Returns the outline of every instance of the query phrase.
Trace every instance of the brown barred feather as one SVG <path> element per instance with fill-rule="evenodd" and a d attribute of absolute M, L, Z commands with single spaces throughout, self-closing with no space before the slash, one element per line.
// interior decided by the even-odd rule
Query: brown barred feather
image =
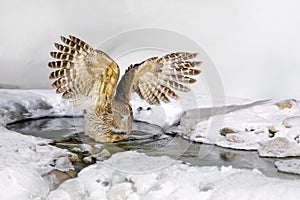
<path fill-rule="evenodd" d="M 176 67 L 175 69 L 177 72 L 178 73 L 186 75 L 196 75 L 200 74 L 201 71 L 197 69 L 188 68 L 184 67 Z"/>
<path fill-rule="evenodd" d="M 50 55 L 54 58 L 59 59 L 63 61 L 71 61 L 76 60 L 74 56 L 70 54 L 59 52 L 50 52 Z"/>
<path fill-rule="evenodd" d="M 61 68 L 63 69 L 57 70 L 55 71 L 50 73 L 49 78 L 50 79 L 54 79 L 64 77 L 72 77 L 71 74 L 72 71 L 71 70 L 66 68 Z"/>
<path fill-rule="evenodd" d="M 185 60 L 189 60 L 194 58 L 199 54 L 197 53 L 182 52 L 176 52 L 178 53 L 174 53 L 176 58 L 179 58 Z"/>
<path fill-rule="evenodd" d="M 173 74 L 169 75 L 171 78 L 171 80 L 177 81 L 183 83 L 187 83 L 191 84 L 196 82 L 196 79 L 190 78 L 192 77 L 185 76 L 181 74 Z"/>
<path fill-rule="evenodd" d="M 183 92 L 189 92 L 190 90 L 190 88 L 179 83 L 175 81 L 169 80 L 162 80 L 162 83 L 168 87 L 170 87 L 176 90 Z"/>
<path fill-rule="evenodd" d="M 59 93 L 57 94 L 62 93 L 63 93 L 63 92 L 72 90 L 73 92 L 74 88 L 74 83 L 72 82 L 68 82 L 67 84 L 61 85 L 56 89 L 56 93 Z"/>
<path fill-rule="evenodd" d="M 75 96 L 74 95 L 74 94 L 72 90 L 73 89 L 69 89 L 62 94 L 62 98 L 66 99 L 70 99 Z"/>
<path fill-rule="evenodd" d="M 135 87 L 135 92 L 139 95 L 141 99 L 144 99 L 138 86 L 136 89 Z"/>
<path fill-rule="evenodd" d="M 173 91 L 169 88 L 163 85 L 158 86 L 162 89 L 161 90 L 165 93 L 170 97 L 176 100 L 179 99 L 179 96 Z"/>
<path fill-rule="evenodd" d="M 151 92 L 147 83 L 143 83 L 143 84 L 139 86 L 139 89 L 141 94 L 143 98 L 144 99 L 151 105 L 159 105 L 160 103 L 158 98 Z"/>
<path fill-rule="evenodd" d="M 83 41 L 76 37 L 71 35 L 69 35 L 69 38 L 78 45 L 87 53 L 91 53 L 93 50 L 93 48 L 89 45 Z"/>
<path fill-rule="evenodd" d="M 195 53 L 181 52 L 176 52 L 178 53 L 174 53 L 168 54 L 162 57 L 157 60 L 158 63 L 163 63 L 167 61 L 178 62 L 176 61 L 188 60 L 194 58 L 199 54 Z"/>
<path fill-rule="evenodd" d="M 70 54 L 76 57 L 79 56 L 81 56 L 81 54 L 77 51 L 74 49 L 67 46 L 62 45 L 57 43 L 54 44 L 57 49 L 58 50 L 64 53 Z"/>
<path fill-rule="evenodd" d="M 70 82 L 71 80 L 70 79 L 66 77 L 61 77 L 63 78 L 60 78 L 53 82 L 51 85 L 52 88 L 57 88 Z"/>
<path fill-rule="evenodd" d="M 49 75 L 49 79 L 53 79 L 60 78 L 59 75 L 59 71 L 61 70 L 57 70 L 55 71 L 50 73 Z"/>
<path fill-rule="evenodd" d="M 141 85 L 137 85 L 136 89 L 134 90 L 138 92 L 137 93 L 142 99 L 146 99 L 146 96 L 142 88 L 141 89 L 142 86 Z"/>
<path fill-rule="evenodd" d="M 65 61 L 51 61 L 53 62 L 49 62 L 48 65 L 50 68 L 65 68 L 69 69 L 73 68 L 75 64 L 73 62 Z"/>
<path fill-rule="evenodd" d="M 77 44 L 73 41 L 63 36 L 61 36 L 61 38 L 62 42 L 69 46 L 70 47 L 74 49 L 80 53 L 82 53 L 86 55 L 86 53 L 82 48 L 82 47 Z"/>
<path fill-rule="evenodd" d="M 159 99 L 166 103 L 169 103 L 170 101 L 166 95 L 166 94 L 163 93 L 159 86 L 161 86 L 156 84 L 157 83 L 152 83 L 151 86 L 152 86 L 151 89 L 153 94 Z"/>
<path fill-rule="evenodd" d="M 173 62 L 169 65 L 172 67 L 178 68 L 182 67 L 187 68 L 192 68 L 201 64 L 203 62 L 199 62 L 193 61 L 195 62 L 187 61 L 182 61 L 178 62 Z"/>
<path fill-rule="evenodd" d="M 160 105 L 160 102 L 157 96 L 155 96 L 153 92 L 150 91 L 150 88 L 148 88 L 146 89 L 147 93 L 147 96 L 150 103 L 150 105 Z"/>

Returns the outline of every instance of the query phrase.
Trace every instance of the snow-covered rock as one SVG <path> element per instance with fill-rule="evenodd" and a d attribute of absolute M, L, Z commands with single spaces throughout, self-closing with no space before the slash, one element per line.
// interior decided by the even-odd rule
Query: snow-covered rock
<path fill-rule="evenodd" d="M 300 175 L 300 159 L 290 159 L 286 160 L 283 160 L 277 161 L 276 160 L 275 165 L 278 170 L 278 171 L 283 172 L 289 173 L 296 174 Z"/>
<path fill-rule="evenodd" d="M 292 156 L 296 157 L 300 156 L 300 145 L 294 142 L 292 142 L 286 138 L 280 137 L 278 137 L 264 143 L 261 148 L 258 149 L 258 152 L 261 157 L 292 157 Z"/>

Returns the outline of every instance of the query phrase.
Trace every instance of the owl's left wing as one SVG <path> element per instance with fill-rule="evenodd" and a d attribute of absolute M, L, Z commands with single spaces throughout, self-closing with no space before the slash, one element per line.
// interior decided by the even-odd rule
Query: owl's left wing
<path fill-rule="evenodd" d="M 55 88 L 57 93 L 62 93 L 62 97 L 69 100 L 76 107 L 83 110 L 90 109 L 98 109 L 103 110 L 107 104 L 111 102 L 119 76 L 119 68 L 115 61 L 102 51 L 93 48 L 85 42 L 73 36 L 69 36 L 68 38 L 62 36 L 61 39 L 64 44 L 55 43 L 55 47 L 59 51 L 55 52 L 51 52 L 50 55 L 57 60 L 48 63 L 48 67 L 57 69 L 55 71 L 51 72 L 49 76 L 50 79 L 56 79 L 51 86 Z"/>
<path fill-rule="evenodd" d="M 139 64 L 132 65 L 127 69 L 126 73 L 134 73 L 134 77 L 132 81 L 131 91 L 135 91 L 142 99 L 146 100 L 149 104 L 154 105 L 160 105 L 161 101 L 166 103 L 170 102 L 169 97 L 174 99 L 178 99 L 180 97 L 174 92 L 177 91 L 186 92 L 190 91 L 188 84 L 196 83 L 196 79 L 191 77 L 197 75 L 201 72 L 197 67 L 202 63 L 199 61 L 194 61 L 190 60 L 197 56 L 197 53 L 179 52 L 176 53 L 171 53 L 161 57 L 156 57 L 150 58 Z"/>

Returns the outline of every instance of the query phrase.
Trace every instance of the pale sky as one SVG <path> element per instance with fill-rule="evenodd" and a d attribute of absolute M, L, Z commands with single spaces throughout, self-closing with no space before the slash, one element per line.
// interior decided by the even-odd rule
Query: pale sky
<path fill-rule="evenodd" d="M 178 0 L 122 0 L 97 0 L 83 1 L 67 0 L 63 1 L 57 0 L 47 1 L 29 0 L 25 1 L 19 0 L 0 0 L 0 23 L 1 27 L 0 36 L 0 65 L 1 69 L 0 84 L 7 84 L 16 85 L 22 88 L 49 88 L 47 61 L 50 61 L 49 51 L 53 50 L 53 42 L 59 41 L 59 35 L 73 34 L 96 46 L 113 35 L 126 31 L 138 28 L 149 27 L 172 30 L 184 35 L 193 40 L 202 47 L 213 62 L 222 80 L 225 91 L 225 95 L 252 98 L 266 98 L 299 97 L 300 73 L 300 15 L 299 11 L 300 2 L 296 0 L 279 1 L 275 0 Z"/>

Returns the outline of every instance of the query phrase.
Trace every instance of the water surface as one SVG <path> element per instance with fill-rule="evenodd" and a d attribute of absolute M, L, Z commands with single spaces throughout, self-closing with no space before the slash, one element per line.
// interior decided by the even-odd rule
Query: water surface
<path fill-rule="evenodd" d="M 58 147 L 63 148 L 71 149 L 82 144 L 86 144 L 92 147 L 96 147 L 100 145 L 102 149 L 105 148 L 112 154 L 123 151 L 133 150 L 153 156 L 160 156 L 164 155 L 198 166 L 231 166 L 235 168 L 254 169 L 258 169 L 267 176 L 291 179 L 299 179 L 299 176 L 278 172 L 274 166 L 274 162 L 280 159 L 272 158 L 261 158 L 256 151 L 244 151 L 227 149 L 216 146 L 196 143 L 185 140 L 180 137 L 176 137 L 165 135 L 160 127 L 143 122 L 134 122 L 133 129 L 128 139 L 117 143 L 98 143 L 83 133 L 83 118 L 73 118 L 63 117 L 61 118 L 44 118 L 32 120 L 28 120 L 11 124 L 6 127 L 12 130 L 19 132 L 26 135 L 30 135 L 38 137 L 47 138 L 53 140 L 52 144 Z M 77 170 L 79 171 L 89 164 L 77 164 Z M 84 152 L 86 153 L 80 156 L 88 156 L 90 152 Z"/>

